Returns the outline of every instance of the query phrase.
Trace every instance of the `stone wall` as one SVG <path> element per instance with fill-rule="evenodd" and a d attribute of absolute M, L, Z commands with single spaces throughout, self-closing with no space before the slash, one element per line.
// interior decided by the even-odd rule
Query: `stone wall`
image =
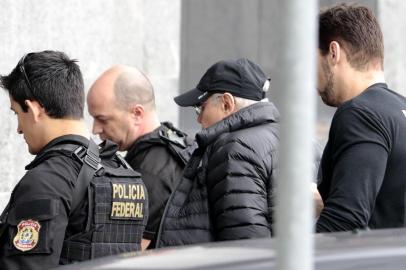
<path fill-rule="evenodd" d="M 166 106 L 166 101 L 176 95 L 178 90 L 179 65 L 180 15 L 180 0 L 68 0 L 44 0 L 40 1 L 30 0 L 3 0 L 0 12 L 0 74 L 9 73 L 24 53 L 34 51 L 40 51 L 48 49 L 65 51 L 70 57 L 78 59 L 84 76 L 86 90 L 100 73 L 112 65 L 119 63 L 136 66 L 142 69 L 151 79 L 155 87 L 159 114 L 163 120 L 170 120 L 177 123 L 178 111 L 175 106 Z M 26 146 L 22 136 L 16 134 L 16 118 L 9 109 L 8 97 L 5 92 L 1 90 L 0 95 L 0 147 L 2 154 L 0 161 L 0 211 L 6 205 L 11 190 L 24 173 L 24 167 L 33 157 L 28 154 Z M 86 121 L 91 127 L 91 118 L 86 114 Z"/>
<path fill-rule="evenodd" d="M 406 39 L 405 35 L 406 31 L 406 1 L 396 0 L 380 0 L 378 3 L 378 17 L 384 34 L 385 54 L 385 74 L 387 83 L 390 88 L 406 96 L 406 44 L 405 46 Z"/>

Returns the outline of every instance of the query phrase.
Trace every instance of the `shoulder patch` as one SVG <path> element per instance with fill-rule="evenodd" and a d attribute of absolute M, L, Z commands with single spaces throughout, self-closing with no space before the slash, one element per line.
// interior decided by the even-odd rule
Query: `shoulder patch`
<path fill-rule="evenodd" d="M 17 225 L 17 229 L 18 229 L 17 233 L 13 240 L 14 247 L 19 250 L 24 252 L 32 249 L 38 244 L 39 238 L 39 232 L 41 227 L 38 221 L 30 219 L 28 220 L 23 220 Z"/>

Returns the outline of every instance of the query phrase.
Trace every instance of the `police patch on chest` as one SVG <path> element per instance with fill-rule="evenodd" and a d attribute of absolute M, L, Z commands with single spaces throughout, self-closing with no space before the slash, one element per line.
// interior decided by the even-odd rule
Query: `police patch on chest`
<path fill-rule="evenodd" d="M 19 250 L 25 252 L 23 251 L 28 251 L 34 248 L 37 244 L 39 240 L 39 232 L 41 227 L 38 221 L 33 220 L 29 219 L 30 220 L 23 220 L 17 225 L 17 229 L 18 229 L 17 233 L 13 240 L 14 247 Z"/>
<path fill-rule="evenodd" d="M 144 186 L 140 184 L 120 183 L 111 183 L 112 187 L 112 200 L 111 219 L 142 220 L 144 216 L 144 212 L 146 200 L 146 196 Z"/>

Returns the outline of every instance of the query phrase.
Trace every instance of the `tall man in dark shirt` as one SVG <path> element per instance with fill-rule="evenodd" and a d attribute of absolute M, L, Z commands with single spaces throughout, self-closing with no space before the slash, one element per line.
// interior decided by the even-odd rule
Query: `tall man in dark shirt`
<path fill-rule="evenodd" d="M 185 163 L 188 158 L 187 147 L 191 142 L 184 133 L 175 128 L 170 122 L 160 123 L 156 109 L 153 87 L 149 80 L 142 72 L 135 68 L 121 65 L 116 65 L 104 72 L 92 86 L 87 97 L 89 113 L 94 117 L 93 133 L 98 134 L 103 139 L 110 139 L 119 145 L 120 150 L 127 151 L 126 160 L 135 170 L 141 173 L 149 195 L 149 219 L 143 237 L 143 248 L 153 248 L 155 244 L 155 237 L 166 202 L 181 176 Z"/>
<path fill-rule="evenodd" d="M 317 222 L 317 232 L 343 231 L 369 227 L 374 228 L 400 227 L 406 225 L 406 197 L 406 142 L 404 138 L 406 131 L 406 98 L 389 89 L 384 80 L 383 63 L 384 58 L 383 39 L 377 20 L 369 9 L 361 6 L 342 4 L 321 12 L 319 19 L 318 91 L 324 103 L 330 106 L 338 107 L 331 124 L 328 142 L 324 151 L 321 163 L 321 182 L 318 187 L 324 202 L 324 207 Z"/>

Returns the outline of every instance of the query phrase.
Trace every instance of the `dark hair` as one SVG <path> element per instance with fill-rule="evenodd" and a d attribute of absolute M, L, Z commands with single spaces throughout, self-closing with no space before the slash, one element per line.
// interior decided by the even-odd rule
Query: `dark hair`
<path fill-rule="evenodd" d="M 65 118 L 78 119 L 83 118 L 84 104 L 84 87 L 82 75 L 79 67 L 76 63 L 77 61 L 69 58 L 65 53 L 56 51 L 44 51 L 42 52 L 30 53 L 22 57 L 18 64 L 8 76 L 0 76 L 0 83 L 3 88 L 8 91 L 11 97 L 20 105 L 24 112 L 27 112 L 27 107 L 24 100 L 34 100 L 40 103 L 45 109 L 48 115 L 53 118 Z"/>
<path fill-rule="evenodd" d="M 370 9 L 366 7 L 360 6 L 353 4 L 339 4 L 339 5 L 329 8 L 321 12 L 319 16 L 319 48 L 323 56 L 329 52 L 329 46 L 332 41 L 338 41 L 345 51 L 349 62 L 351 66 L 359 70 L 363 69 L 373 60 L 379 60 L 383 68 L 384 51 L 383 38 L 381 30 L 377 20 Z"/>

